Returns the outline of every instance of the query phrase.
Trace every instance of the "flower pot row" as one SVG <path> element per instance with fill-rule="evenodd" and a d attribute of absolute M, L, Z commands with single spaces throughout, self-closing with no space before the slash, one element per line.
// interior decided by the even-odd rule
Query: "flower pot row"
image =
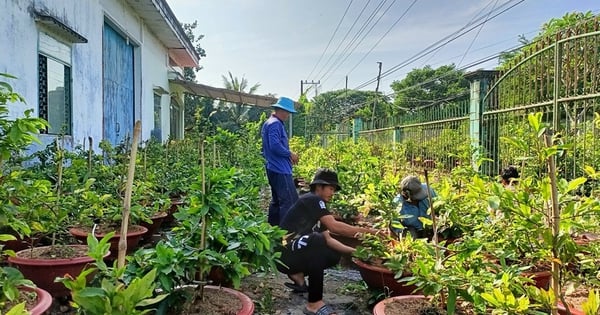
<path fill-rule="evenodd" d="M 404 295 L 402 296 L 395 296 L 387 298 L 377 303 L 373 308 L 372 315 L 403 315 L 424 314 L 423 310 L 427 307 L 432 307 L 428 297 L 421 295 Z M 568 314 L 567 310 L 560 302 L 558 305 L 558 312 L 560 315 L 564 315 Z M 571 315 L 586 315 L 583 311 L 571 308 L 569 310 Z"/>

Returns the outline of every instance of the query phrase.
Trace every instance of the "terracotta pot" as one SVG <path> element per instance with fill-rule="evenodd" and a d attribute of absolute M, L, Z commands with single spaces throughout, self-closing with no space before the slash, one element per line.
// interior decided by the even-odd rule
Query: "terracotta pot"
<path fill-rule="evenodd" d="M 548 290 L 550 286 L 550 284 L 552 277 L 552 272 L 548 271 L 543 270 L 545 271 L 529 272 L 523 272 L 522 275 L 530 278 L 534 281 L 534 285 L 538 288 Z"/>
<path fill-rule="evenodd" d="M 362 241 L 358 239 L 344 236 L 332 233 L 331 232 L 331 236 L 335 239 L 339 241 L 343 244 L 354 248 L 362 244 Z M 356 267 L 352 261 L 352 255 L 350 254 L 342 254 L 341 257 L 339 265 L 343 267 L 354 268 Z"/>
<path fill-rule="evenodd" d="M 141 222 L 140 225 L 145 227 L 149 230 L 144 234 L 142 236 L 142 241 L 147 242 L 151 241 L 153 235 L 158 231 L 162 224 L 164 220 L 168 215 L 168 213 L 164 212 L 159 212 L 154 215 L 150 218 L 152 221 L 152 223 L 145 222 Z"/>
<path fill-rule="evenodd" d="M 253 315 L 255 307 L 253 302 L 251 298 L 242 292 L 231 288 L 215 286 L 209 285 L 204 286 L 204 290 L 209 290 L 216 291 L 223 294 L 227 295 L 231 297 L 231 299 L 238 299 L 241 305 L 241 309 L 234 315 Z M 194 285 L 186 285 L 176 288 L 181 289 L 193 288 L 197 287 Z"/>
<path fill-rule="evenodd" d="M 175 220 L 173 214 L 179 210 L 177 209 L 185 203 L 183 199 L 181 198 L 172 198 L 171 201 L 171 206 L 168 211 L 168 215 L 164 218 L 163 223 L 171 223 Z"/>
<path fill-rule="evenodd" d="M 374 306 L 373 311 L 373 315 L 386 315 L 385 311 L 385 307 L 387 303 L 388 303 L 395 300 L 428 300 L 426 299 L 428 298 L 423 295 L 405 295 L 401 296 L 396 296 L 384 299 L 379 302 Z"/>
<path fill-rule="evenodd" d="M 384 290 L 388 287 L 390 296 L 411 295 L 420 293 L 418 292 L 414 292 L 417 288 L 416 286 L 403 283 L 394 278 L 394 273 L 386 267 L 371 265 L 355 258 L 352 261 L 356 264 L 363 279 L 370 289 L 379 290 Z"/>
<path fill-rule="evenodd" d="M 206 277 L 210 282 L 212 285 L 219 286 L 229 287 L 229 288 L 233 287 L 233 283 L 231 279 L 225 274 L 225 270 L 222 267 L 218 266 L 213 266 Z M 198 280 L 200 280 L 199 273 L 197 279 Z"/>
<path fill-rule="evenodd" d="M 562 303 L 558 302 L 558 313 L 561 315 L 568 315 L 568 313 L 565 306 Z M 572 315 L 585 315 L 585 312 L 581 310 L 570 307 L 569 309 Z"/>
<path fill-rule="evenodd" d="M 31 280 L 40 288 L 47 291 L 55 297 L 66 296 L 70 296 L 70 291 L 61 283 L 54 283 L 56 277 L 64 277 L 67 273 L 73 277 L 77 277 L 86 266 L 94 261 L 91 257 L 86 256 L 71 258 L 43 259 L 35 258 L 31 258 L 31 251 L 41 251 L 49 248 L 51 246 L 44 246 L 31 249 L 22 250 L 16 253 L 16 256 L 8 258 L 9 263 L 17 268 L 23 273 L 24 277 Z M 87 253 L 87 245 L 66 245 L 81 251 Z"/>
<path fill-rule="evenodd" d="M 345 236 L 332 233 L 330 235 L 335 239 L 339 241 L 345 245 L 355 248 L 360 245 L 362 245 L 362 241 L 356 238 L 350 237 Z"/>
<path fill-rule="evenodd" d="M 127 235 L 127 254 L 132 253 L 137 247 L 142 237 L 148 230 L 147 228 L 139 225 L 133 225 L 129 227 Z M 120 237 L 119 230 L 109 241 L 110 243 L 110 254 L 106 259 L 113 260 L 117 259 L 118 255 L 118 245 Z M 91 228 L 86 228 L 74 227 L 68 230 L 76 239 L 86 242 L 88 234 L 91 233 Z M 103 238 L 107 233 L 96 233 L 95 236 L 99 239 Z"/>
<path fill-rule="evenodd" d="M 24 287 L 21 289 L 28 291 L 34 291 L 37 296 L 37 302 L 32 308 L 27 310 L 33 315 L 40 315 L 45 314 L 47 310 L 52 306 L 53 298 L 50 293 L 40 288 L 34 288 Z"/>

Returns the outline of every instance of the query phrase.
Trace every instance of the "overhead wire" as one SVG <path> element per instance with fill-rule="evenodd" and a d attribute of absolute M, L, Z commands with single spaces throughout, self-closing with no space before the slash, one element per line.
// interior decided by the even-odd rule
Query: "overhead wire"
<path fill-rule="evenodd" d="M 363 7 L 359 13 L 359 14 L 355 19 L 351 26 L 346 33 L 342 39 L 339 43 L 334 51 L 329 57 L 325 63 L 319 71 L 317 72 L 316 76 L 317 78 L 320 74 L 325 68 L 337 53 L 344 42 L 353 29 L 368 6 L 371 1 L 372 0 L 368 0 Z"/>
<path fill-rule="evenodd" d="M 383 78 L 422 58 L 433 52 L 433 49 L 440 45 L 444 46 L 471 31 L 482 24 L 492 19 L 509 10 L 519 4 L 526 0 L 520 0 L 507 8 L 503 8 L 503 6 L 517 0 L 510 0 L 496 9 L 500 10 L 500 12 L 486 18 L 480 17 L 473 23 L 469 23 L 461 28 L 457 31 L 439 40 L 402 62 L 390 68 L 381 74 L 381 78 Z M 371 79 L 354 88 L 355 89 L 361 89 L 377 81 L 377 76 L 373 79 Z M 480 23 L 479 20 L 484 19 L 484 21 Z M 473 26 L 475 22 L 479 22 Z"/>
<path fill-rule="evenodd" d="M 330 39 L 314 67 L 312 69 L 308 76 L 309 77 L 311 77 L 313 73 L 314 72 L 326 53 L 339 29 L 349 10 L 354 0 L 350 0 L 347 7 L 337 25 Z"/>
<path fill-rule="evenodd" d="M 371 23 L 377 14 L 385 4 L 388 0 L 382 0 L 378 6 L 373 10 L 371 14 L 363 24 L 361 28 L 353 37 L 343 50 L 348 51 L 354 44 L 354 48 L 350 52 L 346 54 L 342 54 L 338 55 L 336 59 L 327 70 L 319 79 L 320 81 L 324 81 L 326 76 L 343 64 L 356 48 L 372 30 L 378 23 L 385 14 L 389 8 L 398 0 L 394 0 L 390 6 L 386 10 L 374 23 L 371 27 L 367 32 L 363 34 L 363 33 Z M 359 41 L 359 39 L 362 34 L 363 36 Z"/>
<path fill-rule="evenodd" d="M 514 46 L 472 62 L 457 69 L 457 70 L 462 71 L 498 58 L 504 53 L 518 50 L 535 43 L 542 39 L 538 38 L 536 40 Z M 445 77 L 451 74 L 453 71 L 449 71 L 439 76 L 427 80 L 388 94 L 383 96 L 388 97 L 394 96 L 401 92 L 427 84 Z M 339 119 L 342 117 L 347 115 L 355 110 L 368 104 L 368 102 L 361 102 L 363 103 L 352 104 L 351 106 L 345 107 L 343 112 L 338 113 L 335 119 Z M 437 100 L 433 100 L 428 104 L 417 108 L 420 109 L 437 104 L 445 99 L 441 99 Z M 450 96 L 450 99 L 453 99 L 464 94 L 454 95 Z M 588 19 L 580 21 L 577 24 L 585 23 Z M 600 10 L 594 10 L 595 13 L 599 12 Z M 528 34 L 536 31 L 531 31 L 526 33 Z M 589 19 L 596 18 L 594 16 Z M 406 110 L 406 108 L 400 108 Z"/>
<path fill-rule="evenodd" d="M 503 50 L 503 51 L 492 54 L 472 62 L 456 70 L 462 71 L 498 58 L 499 56 L 507 50 Z M 453 72 L 449 71 L 440 76 L 424 81 L 418 83 L 412 86 L 404 88 L 404 89 L 390 93 L 385 95 L 385 97 L 390 97 L 404 91 L 424 85 L 435 81 L 451 74 Z M 343 113 L 339 113 L 335 119 L 345 116 L 354 111 L 368 104 L 366 101 L 361 103 L 353 104 L 345 108 Z M 521 48 L 527 45 L 515 45 L 517 46 L 510 47 L 509 50 L 513 50 Z M 431 100 L 435 102 L 440 100 Z"/>
<path fill-rule="evenodd" d="M 371 48 L 358 62 L 346 75 L 348 75 L 358 67 L 365 59 L 380 43 L 390 32 L 410 10 L 418 1 L 419 0 L 413 0 L 413 1 L 402 14 L 388 29 Z M 340 79 L 334 86 L 337 86 L 341 81 Z"/>
<path fill-rule="evenodd" d="M 486 23 L 484 22 L 479 28 L 476 33 L 469 45 L 465 51 L 462 57 L 458 63 L 457 62 L 457 66 L 460 66 L 464 60 L 466 56 L 472 47 Z M 489 16 L 496 6 L 499 0 L 496 0 L 493 5 L 492 10 L 489 11 L 486 17 L 486 18 L 489 17 Z"/>

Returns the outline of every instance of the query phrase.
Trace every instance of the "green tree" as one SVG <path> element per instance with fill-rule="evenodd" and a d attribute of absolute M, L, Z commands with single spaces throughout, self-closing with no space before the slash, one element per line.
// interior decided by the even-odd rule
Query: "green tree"
<path fill-rule="evenodd" d="M 453 98 L 457 95 L 467 93 L 469 89 L 469 84 L 468 80 L 464 78 L 464 72 L 456 68 L 455 64 L 449 64 L 435 69 L 428 65 L 422 68 L 414 69 L 407 74 L 405 78 L 399 81 L 395 81 L 390 85 L 395 94 L 394 103 L 394 112 L 397 113 L 399 109 L 413 109 L 437 103 L 445 99 Z"/>
<path fill-rule="evenodd" d="M 204 117 L 208 117 L 208 115 L 204 116 L 205 111 L 209 113 L 212 111 L 212 100 L 207 98 L 185 93 L 187 94 L 184 97 L 184 109 L 185 113 L 184 124 L 185 131 L 191 131 L 195 129 L 198 131 L 210 128 L 210 122 Z M 197 20 L 192 23 L 183 23 L 182 26 L 188 38 L 194 46 L 194 48 L 200 57 L 206 57 L 206 53 L 200 44 L 201 39 L 203 39 L 204 35 L 196 35 L 195 31 L 198 25 Z M 184 67 L 184 80 L 194 82 L 196 82 L 196 71 L 202 70 L 202 67 Z"/>
<path fill-rule="evenodd" d="M 244 103 L 231 103 L 220 100 L 218 108 L 212 115 L 212 121 L 223 129 L 234 132 L 240 129 L 243 124 L 250 121 L 250 117 L 257 119 L 264 110 L 255 107 Z M 237 78 L 229 71 L 227 76 L 222 75 L 223 84 L 225 89 L 231 90 L 244 93 L 255 94 L 260 86 L 260 82 L 250 86 L 249 81 L 245 77 Z"/>
<path fill-rule="evenodd" d="M 195 30 L 199 24 L 195 21 L 191 23 L 183 23 L 182 27 L 190 41 L 194 46 L 194 48 L 200 57 L 206 57 L 206 51 L 201 47 L 200 42 L 204 37 L 204 35 L 196 35 Z M 201 65 L 200 67 L 184 67 L 184 76 L 185 80 L 195 82 L 196 76 L 196 72 L 202 69 Z"/>
<path fill-rule="evenodd" d="M 306 127 L 309 133 L 321 133 L 331 131 L 336 128 L 337 124 L 352 117 L 358 117 L 367 120 L 371 120 L 373 116 L 373 105 L 377 99 L 377 103 L 375 117 L 387 116 L 390 106 L 387 98 L 383 94 L 372 91 L 349 90 L 341 89 L 320 94 L 313 99 L 311 107 L 307 114 L 307 118 Z"/>

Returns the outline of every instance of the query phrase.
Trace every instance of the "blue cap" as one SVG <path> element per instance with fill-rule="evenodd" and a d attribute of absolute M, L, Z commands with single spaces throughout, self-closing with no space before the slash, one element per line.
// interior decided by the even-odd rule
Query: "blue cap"
<path fill-rule="evenodd" d="M 295 109 L 294 108 L 294 103 L 295 103 L 292 99 L 285 97 L 280 97 L 276 103 L 272 105 L 271 106 L 271 107 L 278 108 L 282 109 L 290 113 L 296 113 Z"/>

